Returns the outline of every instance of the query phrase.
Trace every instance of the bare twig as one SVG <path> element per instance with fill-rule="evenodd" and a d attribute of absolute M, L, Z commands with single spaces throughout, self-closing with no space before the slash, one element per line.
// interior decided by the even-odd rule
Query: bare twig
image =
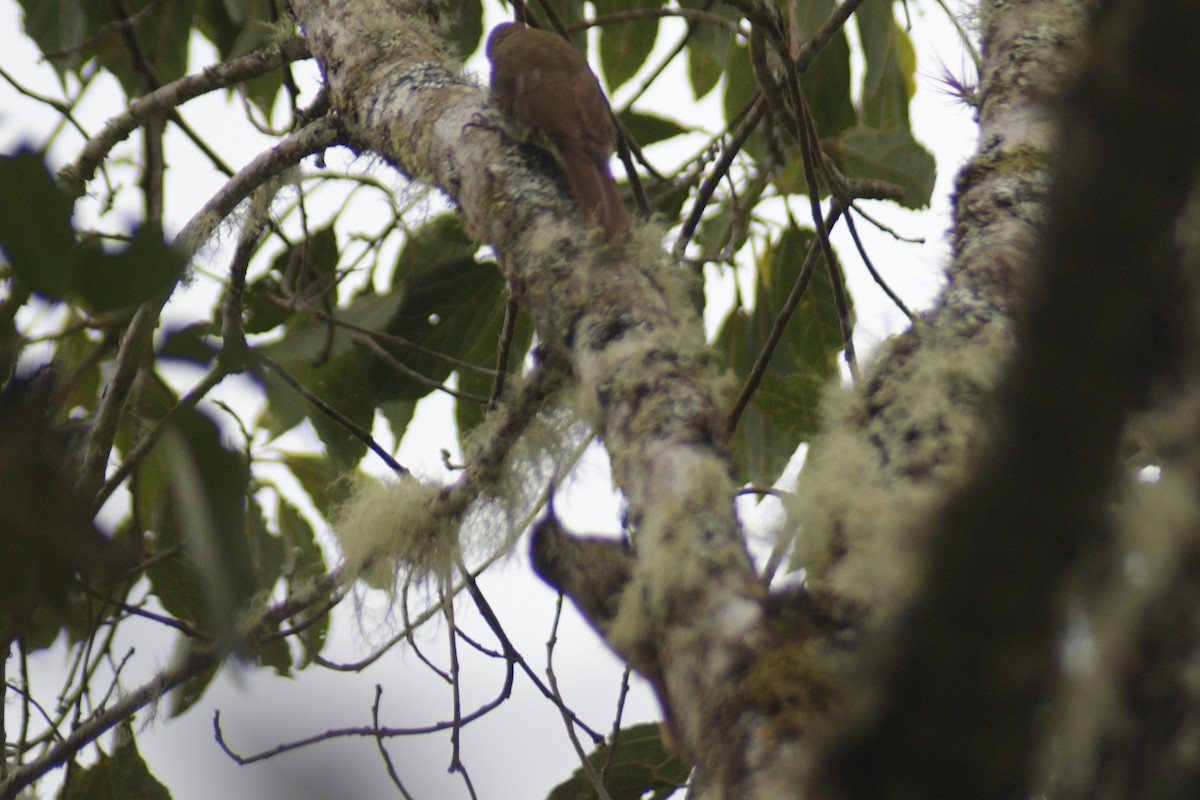
<path fill-rule="evenodd" d="M 547 655 L 546 674 L 553 695 L 559 706 L 567 733 L 583 768 L 599 800 L 611 800 L 601 776 L 596 770 L 580 742 L 571 719 L 565 710 L 566 706 L 561 696 L 553 666 L 553 655 L 557 640 L 557 632 L 563 606 L 563 596 L 561 591 L 558 596 L 550 636 L 546 643 Z"/>
<path fill-rule="evenodd" d="M 414 800 L 407 790 L 398 776 L 386 747 L 382 736 L 376 736 L 376 743 L 384 762 L 389 777 L 399 790 L 406 800 Z M 380 684 L 375 685 L 375 699 L 372 706 L 372 723 L 376 730 L 380 730 L 379 717 L 379 709 L 383 690 Z"/>
<path fill-rule="evenodd" d="M 510 352 L 516 325 L 516 321 L 519 308 L 515 299 L 510 295 L 506 308 L 497 350 L 497 363 L 493 385 L 487 404 L 488 410 L 493 409 L 497 406 L 502 395 L 509 364 Z"/>
<path fill-rule="evenodd" d="M 111 119 L 101 131 L 90 137 L 79 157 L 60 172 L 59 181 L 76 195 L 82 194 L 85 186 L 112 148 L 150 118 L 172 109 L 200 95 L 236 84 L 265 73 L 285 63 L 308 57 L 307 41 L 298 36 L 281 41 L 253 54 L 205 69 L 200 73 L 188 76 L 140 97 L 126 112 Z"/>
<path fill-rule="evenodd" d="M 761 93 L 756 92 L 741 124 L 722 151 L 721 158 L 701 185 L 698 191 L 698 195 L 674 245 L 673 252 L 676 259 L 681 259 L 691 238 L 699 224 L 707 205 L 720 182 L 727 174 L 734 160 L 750 136 L 756 129 L 768 110 L 765 100 Z"/>
<path fill-rule="evenodd" d="M 736 429 L 739 420 L 765 373 L 770 360 L 782 337 L 787 325 L 799 304 L 809 284 L 819 256 L 824 255 L 823 248 L 816 242 L 809 250 L 792 290 L 773 323 L 772 328 L 739 394 L 726 419 L 726 430 L 731 432 Z M 822 229 L 831 229 L 843 211 L 838 203 L 834 202 L 831 206 L 828 219 L 823 221 Z"/>
<path fill-rule="evenodd" d="M 124 694 L 108 707 L 100 710 L 84 721 L 44 756 L 32 762 L 14 768 L 0 784 L 0 800 L 14 800 L 20 791 L 50 771 L 63 764 L 85 746 L 116 725 L 132 716 L 139 709 L 155 701 L 183 682 L 218 663 L 220 658 L 216 650 L 209 648 L 192 648 L 185 656 L 134 691 Z"/>
<path fill-rule="evenodd" d="M 852 212 L 845 215 L 847 227 L 866 268 L 877 284 L 910 321 L 915 321 L 915 315 L 891 288 L 877 271 L 868 255 L 855 226 Z"/>
<path fill-rule="evenodd" d="M 260 352 L 252 351 L 252 358 L 267 367 L 304 398 L 344 428 L 353 436 L 364 444 L 378 456 L 397 474 L 404 474 L 408 471 L 372 438 L 370 433 L 323 399 L 316 395 L 292 376 L 277 362 Z"/>

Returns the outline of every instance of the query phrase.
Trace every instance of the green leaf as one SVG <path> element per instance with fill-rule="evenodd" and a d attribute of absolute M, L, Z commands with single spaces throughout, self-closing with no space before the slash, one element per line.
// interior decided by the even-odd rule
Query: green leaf
<path fill-rule="evenodd" d="M 0 396 L 0 618 L 0 647 L 18 636 L 31 638 L 39 647 L 53 630 L 43 626 L 58 623 L 60 613 L 36 615 L 39 606 L 46 602 L 55 613 L 68 610 L 80 578 L 116 576 L 133 566 L 132 555 L 94 527 L 91 498 L 81 494 L 76 486 L 77 475 L 63 436 L 46 419 L 45 411 L 49 398 L 49 386 L 12 380 Z"/>
<path fill-rule="evenodd" d="M 465 60 L 479 47 L 482 37 L 482 3 L 478 0 L 460 0 L 455 4 L 448 38 L 454 45 L 459 58 Z"/>
<path fill-rule="evenodd" d="M 729 52 L 735 38 L 731 30 L 706 23 L 695 24 L 688 42 L 688 75 L 695 99 L 700 99 L 713 89 L 723 75 L 729 62 Z M 722 4 L 713 5 L 702 0 L 684 0 L 679 4 L 685 8 L 704 10 L 724 16 L 736 21 L 741 17 L 735 10 Z"/>
<path fill-rule="evenodd" d="M 47 59 L 62 78 L 67 72 L 75 72 L 86 60 L 81 44 L 92 34 L 85 10 L 85 4 L 75 0 L 20 0 L 24 13 L 24 30 L 35 42 L 43 54 L 55 54 Z"/>
<path fill-rule="evenodd" d="M 127 720 L 115 729 L 115 748 L 111 756 L 102 751 L 96 762 L 82 770 L 72 764 L 70 779 L 58 795 L 59 800 L 99 800 L 133 798 L 140 800 L 171 800 L 171 795 L 167 787 L 154 777 L 137 748 L 131 723 Z"/>
<path fill-rule="evenodd" d="M 242 22 L 237 21 L 230 15 L 230 7 L 236 4 L 223 0 L 198 0 L 196 25 L 201 34 L 214 44 L 222 60 L 227 60 L 242 29 Z"/>
<path fill-rule="evenodd" d="M 243 295 L 243 300 L 246 316 L 243 330 L 248 334 L 264 333 L 271 330 L 292 318 L 295 312 L 284 300 L 286 296 L 276 275 L 268 274 L 254 281 L 247 286 Z"/>
<path fill-rule="evenodd" d="M 683 126 L 676 121 L 652 114 L 631 109 L 627 109 L 619 115 L 622 123 L 638 143 L 644 146 L 669 139 L 675 136 L 689 132 L 691 129 Z"/>
<path fill-rule="evenodd" d="M 0 185 L 17 188 L 0 194 L 0 241 L 15 274 L 33 290 L 51 300 L 81 300 L 96 311 L 112 311 L 134 306 L 168 287 L 182 272 L 185 263 L 170 248 L 161 237 L 144 228 L 135 234 L 129 246 L 108 254 L 95 242 L 82 246 L 76 240 L 71 222 L 72 205 L 45 168 L 40 153 L 22 149 L 12 157 L 0 157 Z"/>
<path fill-rule="evenodd" d="M 301 454 L 285 453 L 282 460 L 300 483 L 319 512 L 327 519 L 330 515 L 332 508 L 346 500 L 350 493 L 349 485 L 341 472 L 326 457 Z"/>
<path fill-rule="evenodd" d="M 507 292 L 502 291 L 494 295 L 483 295 L 479 312 L 481 319 L 472 345 L 462 355 L 463 360 L 494 371 L 497 365 L 497 346 L 502 330 L 507 304 Z M 521 365 L 533 339 L 534 331 L 532 321 L 526 313 L 518 313 L 508 359 L 509 381 L 514 380 L 521 370 Z M 455 408 L 460 440 L 484 418 L 485 409 L 480 404 L 464 399 L 456 399 Z M 462 392 L 484 397 L 489 396 L 494 384 L 494 377 L 463 369 L 458 371 L 458 387 Z"/>
<path fill-rule="evenodd" d="M 372 357 L 360 350 L 354 350 L 313 367 L 305 365 L 293 365 L 293 375 L 298 378 L 314 393 L 361 429 L 370 431 L 374 418 L 375 404 L 370 385 Z M 340 421 L 332 418 L 322 410 L 310 406 L 309 417 L 330 458 L 343 470 L 350 471 L 366 453 L 367 446 Z"/>
<path fill-rule="evenodd" d="M 392 400 L 381 402 L 378 407 L 379 412 L 389 424 L 395 441 L 401 441 L 415 413 L 417 400 Z"/>
<path fill-rule="evenodd" d="M 723 98 L 725 118 L 729 120 L 745 110 L 758 88 L 757 80 L 751 66 L 748 47 L 738 44 L 730 48 L 727 65 Z"/>
<path fill-rule="evenodd" d="M 376 359 L 353 340 L 360 332 L 312 318 L 305 318 L 288 327 L 283 338 L 257 350 L 278 362 L 294 380 L 365 429 L 371 428 L 379 390 L 371 383 Z M 308 417 L 331 455 L 342 469 L 352 468 L 365 452 L 365 446 L 323 411 L 311 403 L 272 369 L 262 371 L 263 384 L 268 400 L 260 422 L 273 437 L 284 433 Z M 392 318 L 403 297 L 398 291 L 385 295 L 367 295 L 357 298 L 346 307 L 335 312 L 337 318 L 368 330 L 380 330 Z"/>
<path fill-rule="evenodd" d="M 323 553 L 316 540 L 312 527 L 299 510 L 280 495 L 277 501 L 277 517 L 280 530 L 280 536 L 286 546 L 288 555 L 287 572 L 290 579 L 305 579 L 325 575 L 326 565 Z"/>
<path fill-rule="evenodd" d="M 909 129 L 909 105 L 916 88 L 915 76 L 916 60 L 912 42 L 902 28 L 894 21 L 891 2 L 865 3 L 855 14 L 867 67 L 863 82 L 862 101 L 862 123 L 870 127 L 886 129 Z"/>
<path fill-rule="evenodd" d="M 54 179 L 44 165 L 42 153 L 27 149 L 21 149 L 11 156 L 0 156 L 0 185 L 7 188 L 0 192 L 0 243 L 16 276 L 34 291 L 51 300 L 64 300 L 76 290 L 76 258 L 77 245 L 71 221 L 72 204 L 60 191 Z"/>
<path fill-rule="evenodd" d="M 211 322 L 201 322 L 166 331 L 164 339 L 158 353 L 159 359 L 172 359 L 186 361 L 201 367 L 210 365 L 219 353 L 219 349 L 214 343 L 214 339 L 220 335 L 220 326 Z"/>
<path fill-rule="evenodd" d="M 247 497 L 245 519 L 245 536 L 249 553 L 249 565 L 253 574 L 255 592 L 260 593 L 269 593 L 283 574 L 286 558 L 284 540 L 270 531 L 266 523 L 261 507 L 255 498 Z"/>
<path fill-rule="evenodd" d="M 622 729 L 616 739 L 616 746 L 611 749 L 609 743 L 602 743 L 587 757 L 598 773 L 607 766 L 605 787 L 612 800 L 665 800 L 685 784 L 691 771 L 691 765 L 664 747 L 658 724 L 646 723 Z M 571 778 L 555 787 L 548 796 L 548 800 L 593 800 L 598 796 L 581 766 L 574 771 Z"/>
<path fill-rule="evenodd" d="M 202 670 L 181 684 L 171 693 L 169 714 L 172 718 L 181 716 L 198 702 L 219 671 L 220 663 Z"/>
<path fill-rule="evenodd" d="M 816 126 L 818 136 L 822 138 L 833 136 L 856 123 L 857 117 L 851 96 L 850 48 L 844 33 L 840 31 L 834 35 L 809 68 L 801 77 L 801 86 Z M 835 5 L 833 0 L 810 0 L 797 5 L 799 30 L 803 37 L 811 36 L 828 17 Z"/>
<path fill-rule="evenodd" d="M 494 329 L 494 310 L 505 302 L 505 281 L 493 262 L 477 262 L 474 257 L 479 246 L 466 234 L 458 215 L 444 214 L 426 224 L 408 240 L 397 262 L 395 291 L 399 290 L 402 300 L 385 331 L 429 350 L 458 360 L 469 360 Z M 376 359 L 373 371 L 373 384 L 377 402 L 420 399 L 445 380 L 454 368 L 446 359 L 430 353 L 399 349 L 393 352 L 395 360 L 425 379 L 416 378 L 384 359 Z M 494 348 L 496 336 L 492 332 L 489 345 Z"/>
<path fill-rule="evenodd" d="M 155 0 L 131 0 L 117 8 L 97 2 L 91 22 L 97 32 L 106 25 L 105 33 L 89 41 L 101 64 L 118 78 L 127 96 L 136 97 L 162 85 L 175 81 L 185 74 L 189 49 L 190 30 L 197 11 L 195 0 L 174 0 L 170 3 L 160 3 Z M 125 38 L 131 34 L 136 38 L 138 49 L 136 56 Z M 146 75 L 146 61 L 153 76 Z M 127 23 L 132 19 L 137 21 L 132 26 Z"/>
<path fill-rule="evenodd" d="M 610 91 L 620 87 L 638 72 L 653 49 L 658 32 L 659 17 L 651 17 L 618 23 L 602 28 L 599 33 L 599 44 L 603 74 Z M 596 14 L 601 15 L 658 7 L 662 4 L 654 0 L 595 0 Z"/>
<path fill-rule="evenodd" d="M 133 307 L 167 289 L 182 273 L 186 263 L 167 244 L 160 235 L 151 233 L 149 228 L 144 227 L 135 234 L 129 246 L 111 254 L 94 248 L 85 249 L 79 265 L 78 285 L 81 298 L 92 308 L 98 311 L 114 311 Z"/>
<path fill-rule="evenodd" d="M 186 557 L 166 560 L 149 572 L 152 586 L 168 611 L 202 623 L 203 628 L 230 647 L 242 647 L 237 627 L 237 617 L 255 591 L 253 557 L 246 536 L 246 500 L 250 476 L 243 454 L 223 447 L 219 429 L 211 419 L 196 409 L 180 409 L 170 418 L 159 442 L 168 478 L 168 490 L 164 507 L 159 515 L 158 543 L 162 549 L 183 542 Z"/>
<path fill-rule="evenodd" d="M 436 272 L 441 269 L 470 266 L 475 263 L 475 253 L 479 250 L 478 245 L 466 232 L 459 214 L 447 212 L 431 219 L 410 235 L 397 259 L 393 280 L 394 287 L 404 287 L 408 282 L 428 273 Z"/>
<path fill-rule="evenodd" d="M 909 208 L 922 208 L 928 206 L 936 179 L 936 160 L 907 130 L 881 130 L 859 127 L 844 132 L 826 147 L 826 151 L 838 164 L 848 177 L 881 180 L 898 186 L 902 191 L 901 204 Z"/>
<path fill-rule="evenodd" d="M 837 357 L 842 348 L 842 335 L 829 271 L 820 257 L 805 292 L 773 354 L 751 404 L 744 412 L 733 438 L 746 479 L 761 485 L 772 485 L 801 442 L 815 433 L 820 389 L 838 374 Z M 815 232 L 791 227 L 765 250 L 759 262 L 754 310 L 734 310 L 725 320 L 715 342 L 718 349 L 726 353 L 730 365 L 741 383 L 745 381 L 767 340 L 779 314 L 798 279 L 809 248 L 815 244 Z"/>
<path fill-rule="evenodd" d="M 299 297 L 315 306 L 324 301 L 328 307 L 334 303 L 330 300 L 336 296 L 336 271 L 341 252 L 335 230 L 332 224 L 312 233 L 297 245 L 287 248 L 272 261 L 270 273 L 279 277 L 287 297 Z"/>
<path fill-rule="evenodd" d="M 256 652 L 256 659 L 259 666 L 273 668 L 277 677 L 292 677 L 292 658 L 291 651 L 285 638 L 274 638 L 259 645 Z"/>
<path fill-rule="evenodd" d="M 141 756 L 136 744 L 132 724 L 127 720 L 117 729 L 116 736 L 117 743 L 112 755 L 112 786 L 114 798 L 137 798 L 141 800 L 170 800 L 171 795 L 167 787 L 156 779 Z"/>
<path fill-rule="evenodd" d="M 326 566 L 323 553 L 315 538 L 312 528 L 303 516 L 280 494 L 277 504 L 277 515 L 281 536 L 287 544 L 291 559 L 289 570 L 292 582 L 302 582 L 325 574 Z M 304 649 L 304 654 L 297 668 L 302 669 L 311 664 L 324 648 L 329 625 L 329 611 L 318 604 L 316 609 L 318 616 L 312 616 L 313 607 L 303 610 L 291 619 L 291 623 L 302 628 L 297 637 Z"/>

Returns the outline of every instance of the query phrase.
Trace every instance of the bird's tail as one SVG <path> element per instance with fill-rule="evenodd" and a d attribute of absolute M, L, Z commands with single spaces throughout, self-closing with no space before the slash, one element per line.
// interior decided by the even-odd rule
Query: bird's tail
<path fill-rule="evenodd" d="M 585 223 L 602 227 L 610 240 L 627 233 L 630 226 L 630 217 L 620 198 L 616 183 L 605 163 L 599 164 L 583 151 L 560 152 L 560 157 L 571 189 Z"/>

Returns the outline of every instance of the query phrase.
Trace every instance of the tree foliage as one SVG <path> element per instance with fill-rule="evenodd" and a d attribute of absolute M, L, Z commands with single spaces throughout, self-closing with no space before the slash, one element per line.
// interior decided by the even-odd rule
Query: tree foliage
<path fill-rule="evenodd" d="M 472 712 L 461 707 L 458 659 L 444 676 L 454 686 L 453 718 L 424 732 L 451 731 L 452 765 L 475 794 L 457 753 L 460 727 L 500 706 L 519 678 L 561 711 L 582 765 L 550 797 L 665 797 L 690 782 L 696 794 L 756 790 L 753 771 L 845 796 L 921 796 L 924 764 L 907 775 L 894 739 L 930 698 L 920 676 L 985 673 L 988 663 L 1017 677 L 1000 745 L 984 737 L 953 746 L 910 741 L 931 766 L 966 769 L 965 795 L 1087 785 L 1088 778 L 1034 775 L 1031 719 L 1059 690 L 1052 656 L 1065 573 L 1084 547 L 1063 547 L 1042 571 L 1020 572 L 1036 542 L 1017 553 L 952 543 L 985 516 L 1002 526 L 1083 525 L 1071 515 L 1005 516 L 1024 483 L 977 506 L 971 487 L 1001 488 L 1038 470 L 1040 453 L 995 446 L 997 474 L 966 471 L 989 410 L 1018 432 L 1035 402 L 998 378 L 1011 356 L 1022 378 L 1043 388 L 1075 365 L 1023 372 L 1008 335 L 1025 286 L 998 264 L 1034 261 L 1002 239 L 985 279 L 955 268 L 941 305 L 889 346 L 893 362 L 864 374 L 854 352 L 855 309 L 845 274 L 872 265 L 833 251 L 828 232 L 845 225 L 856 243 L 870 200 L 916 209 L 931 202 L 935 160 L 911 132 L 910 105 L 918 79 L 908 3 L 814 0 L 802 4 L 606 2 L 541 4 L 522 13 L 582 46 L 616 102 L 623 196 L 642 219 L 630 241 L 606 246 L 573 219 L 552 157 L 504 138 L 477 87 L 457 71 L 485 36 L 480 2 L 368 12 L 306 3 L 22 1 L 25 27 L 59 82 L 52 98 L 5 80 L 57 117 L 52 132 L 0 155 L 0 552 L 0 639 L 13 666 L 57 645 L 75 663 L 55 702 L 34 695 L 25 667 L 6 667 L 2 797 L 12 797 L 61 767 L 64 797 L 170 796 L 138 755 L 133 715 L 167 697 L 169 715 L 186 714 L 230 660 L 283 677 L 326 667 L 332 610 L 369 585 L 394 592 L 405 628 L 385 649 L 441 618 L 452 646 L 475 647 L 506 665 L 505 692 Z M 604 442 L 629 505 L 632 542 L 565 537 L 555 557 L 576 559 L 567 573 L 544 573 L 660 695 L 667 721 L 599 734 L 581 723 L 531 658 L 514 647 L 475 578 L 509 553 L 593 435 Z M 917 613 L 955 620 L 947 583 L 906 584 L 886 611 L 888 548 L 862 572 L 864 516 L 885 530 L 930 529 L 894 551 L 949 574 L 962 564 L 1011 566 L 1045 597 L 1043 629 L 1013 624 L 1010 640 L 980 639 L 979 654 L 1008 644 L 1026 654 L 980 664 L 941 647 L 961 629 L 924 625 Z M 1047 146 L 981 153 L 962 178 L 955 256 L 970 257 L 995 218 L 1027 220 L 1046 204 Z M 782 538 L 762 577 L 754 572 L 732 513 L 732 486 L 770 489 L 803 445 L 814 448 L 794 509 L 811 533 L 790 556 L 810 587 L 767 592 L 791 540 Z M 420 404 L 436 393 L 451 396 L 460 452 L 441 482 L 416 476 L 397 459 Z M 1105 474 L 1127 418 L 1186 349 L 1170 330 L 1155 368 L 1111 371 L 1129 379 L 1103 425 L 1078 431 L 1094 447 L 1082 464 Z M 131 623 L 160 625 L 176 643 L 151 679 L 129 686 L 112 642 Z M 679 627 L 736 678 L 716 700 L 686 684 Z M 1116 11 L 1097 36 L 1136 55 L 1162 23 L 1149 12 Z M 198 150 L 220 185 L 208 196 L 168 191 L 179 147 Z M 335 12 L 397 71 L 346 76 Z M 1155 291 L 1117 308 L 1100 289 L 1086 306 L 1123 319 L 1129 341 L 1150 337 L 1139 321 L 1163 309 Z M 976 336 L 1004 351 L 980 366 L 946 358 L 919 369 L 909 355 Z M 943 734 L 1005 692 L 965 681 L 959 703 L 929 704 Z M 226 135 L 205 139 L 189 121 L 189 101 L 217 92 L 233 101 Z M 832 666 L 878 678 L 878 713 L 855 716 Z M 966 609 L 1000 630 L 1026 607 L 960 586 Z M 376 738 L 386 771 L 407 797 L 384 742 L 413 732 L 380 721 L 377 701 L 371 726 L 327 734 Z M 1082 52 L 1089 4 L 1063 2 L 1059 51 Z M 650 102 L 667 73 L 686 75 L 685 100 L 668 114 Z M 998 175 L 1026 182 L 1009 204 L 969 202 Z M 857 493 L 853 447 L 843 459 L 837 435 L 846 428 L 874 454 Z M 620 363 L 624 328 L 654 328 L 642 362 Z M 1173 245 L 1144 218 L 1146 236 L 1122 245 L 1127 258 Z M 479 644 L 455 624 L 455 609 L 473 608 L 494 640 Z M 702 555 L 654 532 L 662 517 L 713 549 Z M 703 277 L 730 271 L 749 292 L 705 293 Z M 721 321 L 710 341 L 692 344 L 702 311 L 717 304 Z M 868 643 L 906 635 L 891 672 Z M 653 480 L 678 470 L 693 485 L 681 501 Z M 215 397 L 241 379 L 254 399 L 242 408 Z M 1079 480 L 1078 504 L 1099 503 L 1109 484 Z M 1181 215 L 1185 185 L 1156 207 L 1168 224 Z M 686 498 L 716 494 L 731 529 Z M 593 289 L 606 321 L 599 334 L 582 323 Z M 697 569 L 728 585 L 723 598 L 694 589 Z M 820 403 L 841 378 L 844 361 L 853 401 Z M 259 756 L 238 756 L 239 764 L 310 744 L 301 733 Z M 1166 265 L 1146 281 L 1187 295 Z M 1032 315 L 1032 340 L 1069 315 Z M 1011 91 L 1050 97 L 1065 66 L 1036 91 L 1016 81 Z M 1150 107 L 1158 131 L 1193 123 Z M 257 156 L 227 156 L 238 139 L 263 143 Z M 109 104 L 98 119 L 85 103 L 102 84 Z M 896 395 L 933 396 L 908 417 Z M 1093 109 L 1081 90 L 1071 107 L 1085 126 Z M 717 468 L 682 464 L 680 453 L 703 452 Z M 1181 31 L 1195 21 L 1185 2 L 1172 4 Z M 683 446 L 662 463 L 638 448 Z M 1058 218 L 1066 242 L 1085 209 Z M 380 121 L 371 91 L 400 109 Z M 995 8 L 985 38 L 1013 23 Z M 1153 87 L 1158 74 L 1133 59 L 1131 70 Z M 375 513 L 346 510 L 374 490 Z M 994 776 L 976 746 L 1013 771 Z M 1141 763 L 1121 750 L 1131 787 Z M 1119 105 L 1121 83 L 1094 79 Z M 293 447 L 296 430 L 311 430 L 313 447 Z M 444 135 L 455 108 L 477 108 Z M 1046 438 L 1074 430 L 1066 413 Z M 1102 108 L 1093 140 L 1111 132 Z M 195 64 L 195 52 L 215 52 L 216 64 Z M 1171 157 L 1191 169 L 1184 145 Z"/>

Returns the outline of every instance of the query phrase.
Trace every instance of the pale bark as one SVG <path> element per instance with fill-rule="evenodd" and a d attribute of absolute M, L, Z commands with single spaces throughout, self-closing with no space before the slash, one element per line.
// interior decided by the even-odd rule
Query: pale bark
<path fill-rule="evenodd" d="M 759 797 L 744 784 L 755 773 L 746 760 L 765 718 L 747 700 L 742 674 L 769 638 L 764 632 L 764 592 L 750 564 L 733 511 L 733 488 L 723 437 L 718 375 L 689 296 L 692 273 L 667 261 L 655 230 L 635 231 L 630 241 L 603 245 L 570 219 L 571 205 L 556 185 L 532 172 L 502 134 L 500 117 L 480 88 L 456 72 L 439 49 L 431 17 L 416 6 L 377 1 L 356 3 L 297 2 L 292 5 L 325 71 L 332 100 L 356 146 L 376 152 L 417 179 L 438 186 L 456 201 L 471 227 L 497 250 L 517 300 L 532 314 L 542 340 L 566 354 L 578 385 L 579 409 L 600 434 L 611 458 L 614 480 L 625 495 L 636 532 L 636 556 L 614 620 L 604 626 L 608 643 L 663 688 L 673 727 L 714 796 Z M 777 748 L 757 758 L 773 759 Z"/>
<path fill-rule="evenodd" d="M 1127 380 L 1111 403 L 1078 421 L 1067 410 L 1102 388 L 1087 374 L 1055 396 L 1057 376 L 1071 373 L 1073 348 L 1104 332 L 1089 315 L 1110 313 L 1113 293 L 1134 290 L 1112 270 L 1065 333 L 1054 328 L 1056 304 L 1084 287 L 1067 247 L 1096 232 L 1061 207 L 1062 241 L 1044 240 L 1061 86 L 1070 75 L 1096 1 L 981 2 L 983 61 L 980 150 L 960 178 L 948 288 L 912 331 L 888 344 L 862 384 L 828 401 L 826 433 L 814 445 L 799 488 L 797 566 L 807 567 L 810 584 L 850 622 L 856 637 L 827 634 L 813 608 L 796 599 L 766 598 L 751 568 L 731 506 L 732 484 L 720 434 L 721 404 L 698 321 L 689 309 L 686 280 L 663 256 L 652 233 L 636 231 L 630 242 L 604 246 L 570 221 L 571 205 L 558 186 L 531 171 L 502 135 L 500 118 L 483 91 L 455 71 L 437 45 L 436 8 L 375 1 L 330 4 L 300 0 L 293 4 L 353 142 L 451 195 L 480 239 L 496 247 L 517 299 L 532 313 L 544 341 L 567 356 L 583 412 L 603 438 L 636 531 L 636 552 L 604 580 L 626 581 L 613 614 L 592 616 L 608 643 L 657 685 L 685 751 L 696 762 L 695 797 L 798 797 L 809 777 L 814 727 L 852 725 L 830 757 L 825 791 L 844 796 L 928 796 L 938 777 L 964 775 L 959 796 L 996 796 L 1031 783 L 1036 702 L 1048 699 L 1055 674 L 1056 593 L 1097 512 L 1123 420 L 1155 371 L 1132 370 L 1111 337 L 1101 336 L 1096 360 L 1104 380 Z M 971 589 L 990 556 L 1030 580 L 1036 603 L 1012 602 L 1012 576 Z M 923 670 L 970 695 L 944 697 L 934 724 L 908 727 L 939 686 L 914 678 Z M 1164 300 L 1157 283 L 1123 322 L 1122 336 L 1141 336 Z M 1034 625 L 1013 624 L 998 640 L 966 636 L 976 610 L 988 625 L 1035 612 L 1046 617 Z M 828 663 L 875 683 L 842 686 L 843 704 L 827 702 Z M 1126 249 L 1162 244 L 1163 220 L 1141 220 Z M 1025 300 L 1037 266 L 1063 269 L 1064 281 Z M 1061 477 L 1068 482 L 1011 518 L 1023 487 L 1044 488 Z M 856 670 L 898 632 L 911 637 L 875 670 Z M 1008 703 L 994 732 L 974 736 L 990 722 L 974 715 L 990 701 Z M 1055 357 L 1015 350 L 1018 329 Z M 1170 222 L 1181 199 L 1176 190 L 1154 207 Z M 1030 656 L 1005 660 L 988 661 L 989 647 Z M 1022 329 L 1012 320 L 1029 306 L 1042 310 Z M 1065 541 L 1045 549 L 1023 528 Z M 1055 411 L 1051 428 L 1037 418 L 1042 401 Z M 1086 119 L 1076 157 L 1088 158 Z M 1059 447 L 1026 446 L 1030 435 Z M 961 580 L 939 584 L 938 569 Z M 1079 446 L 1080 463 L 1062 463 Z M 929 615 L 946 624 L 923 629 Z"/>
<path fill-rule="evenodd" d="M 1194 379 L 1197 337 L 1195 277 L 1182 269 L 1179 225 L 1196 177 L 1200 96 L 1191 77 L 1200 7 L 1187 2 L 1110 3 L 1061 95 L 1028 76 L 1007 87 L 985 86 L 983 96 L 1009 89 L 1054 106 L 1053 188 L 1034 204 L 1035 238 L 1028 239 L 1026 257 L 999 265 L 1013 276 L 998 282 L 984 264 L 982 291 L 1003 299 L 1006 287 L 1026 287 L 1009 299 L 1016 345 L 993 387 L 988 387 L 992 416 L 974 420 L 973 449 L 947 450 L 955 460 L 927 462 L 927 476 L 948 465 L 962 476 L 943 482 L 940 499 L 920 517 L 920 531 L 902 526 L 872 540 L 873 555 L 854 545 L 854 531 L 844 531 L 847 555 L 830 570 L 835 575 L 852 561 L 908 549 L 908 582 L 892 578 L 893 595 L 865 597 L 867 603 L 893 602 L 898 608 L 872 611 L 890 623 L 873 640 L 890 644 L 858 678 L 876 687 L 823 763 L 823 797 L 1022 798 L 1057 783 L 1070 768 L 1086 775 L 1091 766 L 1063 761 L 1062 722 L 1048 716 L 1051 698 L 1067 684 L 1060 655 L 1067 627 L 1065 598 L 1125 592 L 1115 563 L 1125 555 L 1113 546 L 1114 502 L 1133 493 L 1119 477 L 1122 442 L 1135 411 L 1154 403 L 1176 407 L 1180 382 Z M 1195 586 L 1176 569 L 1164 569 L 1141 607 L 1148 632 L 1132 637 L 1134 659 L 1093 665 L 1095 672 L 1121 671 L 1127 715 L 1109 726 L 1109 748 L 1084 755 L 1099 767 L 1119 753 L 1121 787 L 1096 780 L 1089 788 L 1094 796 L 1194 796 L 1200 771 L 1186 754 L 1184 717 L 1195 718 L 1180 670 L 1198 645 L 1195 624 L 1165 624 L 1158 603 L 1191 600 Z M 1069 53 L 1101 3 L 984 3 L 982 19 L 993 80 L 1019 65 L 1021 46 L 1038 41 Z M 1191 533 L 1168 532 L 1184 565 L 1195 561 L 1198 514 L 1190 491 L 1157 518 L 1144 507 L 1123 509 L 1123 524 L 1151 542 L 1164 520 Z M 988 136 L 986 104 L 981 156 L 1004 143 L 1004 132 L 1034 130 L 1027 114 L 1002 114 L 1004 129 Z M 1014 216 L 1022 198 L 1011 195 L 988 209 L 988 216 Z M 1075 707 L 1083 725 L 1097 726 L 1098 710 Z M 1117 733 L 1128 724 L 1138 731 L 1123 742 Z M 1017 155 L 1043 164 L 1047 152 Z"/>

